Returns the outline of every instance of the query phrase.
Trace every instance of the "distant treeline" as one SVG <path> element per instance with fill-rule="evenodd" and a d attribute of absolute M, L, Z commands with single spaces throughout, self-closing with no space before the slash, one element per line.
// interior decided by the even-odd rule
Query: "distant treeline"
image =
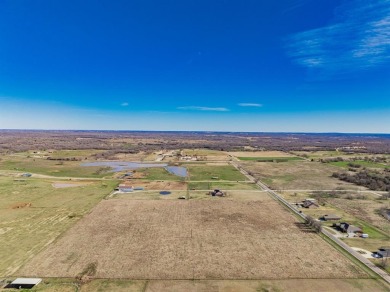
<path fill-rule="evenodd" d="M 144 132 L 88 131 L 32 131 L 0 130 L 0 152 L 21 152 L 29 150 L 78 150 L 89 149 L 106 150 L 108 156 L 114 153 L 136 153 L 140 151 L 147 151 L 203 148 L 214 150 L 233 151 L 248 149 L 259 150 L 304 151 L 328 151 L 337 150 L 349 153 L 368 153 L 373 154 L 390 153 L 390 137 L 385 135 L 358 135 L 336 134 L 310 134 L 288 133 L 226 133 L 204 132 Z"/>

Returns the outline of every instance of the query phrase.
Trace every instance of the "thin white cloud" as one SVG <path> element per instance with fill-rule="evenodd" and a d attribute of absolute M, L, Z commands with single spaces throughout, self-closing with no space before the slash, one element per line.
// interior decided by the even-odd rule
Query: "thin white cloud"
<path fill-rule="evenodd" d="M 390 0 L 353 0 L 344 2 L 344 4 L 337 8 L 335 12 L 336 18 L 327 26 L 299 33 L 289 37 L 287 47 L 289 54 L 296 63 L 308 68 L 318 69 L 331 74 L 338 73 L 347 73 L 380 65 L 390 61 Z"/>
<path fill-rule="evenodd" d="M 120 105 L 124 107 L 130 106 L 129 105 L 129 103 L 128 102 L 124 102 Z"/>
<path fill-rule="evenodd" d="M 297 9 L 303 6 L 307 1 L 308 0 L 296 0 L 294 1 L 290 1 L 290 3 L 287 3 L 286 8 L 280 13 L 283 14 L 284 14 L 292 12 Z"/>
<path fill-rule="evenodd" d="M 183 110 L 188 110 L 205 111 L 209 111 L 226 112 L 230 110 L 224 107 L 212 107 L 194 106 L 182 106 L 184 107 L 179 107 L 176 109 Z"/>
<path fill-rule="evenodd" d="M 260 107 L 264 106 L 262 104 L 254 103 L 239 103 L 238 105 L 242 107 Z"/>

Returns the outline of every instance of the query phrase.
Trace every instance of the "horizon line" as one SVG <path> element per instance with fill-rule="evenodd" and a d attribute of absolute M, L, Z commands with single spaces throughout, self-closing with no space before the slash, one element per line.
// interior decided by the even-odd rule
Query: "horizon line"
<path fill-rule="evenodd" d="M 351 135 L 355 134 L 364 135 L 390 135 L 390 132 L 386 133 L 382 132 L 370 132 L 372 133 L 364 132 L 342 132 L 326 131 L 320 132 L 288 131 L 239 131 L 217 130 L 112 130 L 90 129 L 40 129 L 36 128 L 32 129 L 12 129 L 0 128 L 0 132 L 3 131 L 30 131 L 35 132 L 39 131 L 54 132 L 54 131 L 61 132 L 160 132 L 158 133 L 164 132 L 168 133 L 181 132 L 185 132 L 189 133 L 193 132 L 198 133 L 253 133 L 276 134 L 344 134 Z"/>

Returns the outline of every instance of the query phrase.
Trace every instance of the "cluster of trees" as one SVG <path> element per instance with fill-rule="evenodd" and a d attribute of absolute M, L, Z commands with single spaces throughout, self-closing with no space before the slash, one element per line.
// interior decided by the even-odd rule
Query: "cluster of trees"
<path fill-rule="evenodd" d="M 312 228 L 318 233 L 320 233 L 322 230 L 322 223 L 320 221 L 316 220 L 312 217 L 310 216 L 306 216 L 306 224 Z"/>
<path fill-rule="evenodd" d="M 333 158 L 329 158 L 323 159 L 319 159 L 320 162 L 325 163 L 340 162 L 344 161 L 345 160 L 341 157 L 337 157 Z"/>
<path fill-rule="evenodd" d="M 360 165 L 352 162 L 357 161 L 363 161 L 377 163 L 386 163 L 388 160 L 388 158 L 384 156 L 378 156 L 370 157 L 366 156 L 364 157 L 351 157 L 345 158 L 339 157 L 331 158 L 319 159 L 320 162 L 324 163 L 339 162 L 346 161 L 350 161 L 349 166 L 358 168 L 362 166 Z"/>
<path fill-rule="evenodd" d="M 390 191 L 390 175 L 388 172 L 382 173 L 375 171 L 362 170 L 354 174 L 344 173 L 333 173 L 332 176 L 341 180 L 358 185 L 366 187 L 372 190 L 381 191 Z"/>

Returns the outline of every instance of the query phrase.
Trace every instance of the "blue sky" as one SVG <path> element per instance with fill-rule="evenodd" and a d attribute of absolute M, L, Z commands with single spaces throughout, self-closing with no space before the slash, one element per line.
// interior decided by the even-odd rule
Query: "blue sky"
<path fill-rule="evenodd" d="M 41 0 L 0 0 L 0 128 L 47 129 L 160 130 L 350 132 L 363 132 L 390 133 L 390 0 L 281 0 L 277 1 L 169 0 L 162 1 L 76 0 L 59 1 Z"/>

